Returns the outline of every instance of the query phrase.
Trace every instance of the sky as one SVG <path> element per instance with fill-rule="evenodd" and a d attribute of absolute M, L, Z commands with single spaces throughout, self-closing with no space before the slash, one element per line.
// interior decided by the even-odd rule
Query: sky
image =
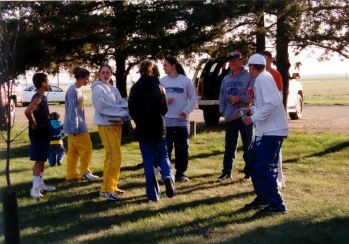
<path fill-rule="evenodd" d="M 338 54 L 333 54 L 329 61 L 323 61 L 321 62 L 317 60 L 321 55 L 322 51 L 318 49 L 307 49 L 297 56 L 290 54 L 290 58 L 291 68 L 290 73 L 292 73 L 292 66 L 299 60 L 302 64 L 299 71 L 301 76 L 314 76 L 329 75 L 333 75 L 337 74 L 344 75 L 342 74 L 349 76 L 349 59 L 340 58 Z"/>

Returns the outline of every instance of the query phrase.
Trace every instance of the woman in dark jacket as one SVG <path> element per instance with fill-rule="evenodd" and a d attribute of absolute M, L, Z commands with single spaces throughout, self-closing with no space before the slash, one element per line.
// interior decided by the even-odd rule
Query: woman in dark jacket
<path fill-rule="evenodd" d="M 142 155 L 146 181 L 146 191 L 148 199 L 154 201 L 159 201 L 160 197 L 160 189 L 154 173 L 154 162 L 158 162 L 161 169 L 162 180 L 164 181 L 166 188 L 166 195 L 171 198 L 174 194 L 174 179 L 171 171 L 170 162 L 168 157 L 166 137 L 166 130 L 163 117 L 167 111 L 167 105 L 164 88 L 160 84 L 159 80 L 152 75 L 153 65 L 151 61 L 147 59 L 141 62 L 139 68 L 141 76 L 139 80 L 135 83 L 131 89 L 128 102 L 129 104 L 129 112 L 136 125 L 135 132 L 135 139 L 139 141 L 139 144 Z"/>

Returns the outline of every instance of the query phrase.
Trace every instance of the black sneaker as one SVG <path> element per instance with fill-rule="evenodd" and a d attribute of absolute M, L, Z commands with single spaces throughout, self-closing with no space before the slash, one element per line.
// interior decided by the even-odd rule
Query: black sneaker
<path fill-rule="evenodd" d="M 261 210 L 260 209 L 260 213 L 267 214 L 278 214 L 276 213 L 286 214 L 287 212 L 286 208 L 281 209 L 276 207 L 274 207 L 270 205 L 267 206 Z"/>
<path fill-rule="evenodd" d="M 252 209 L 262 209 L 268 206 L 268 205 L 269 204 L 264 201 L 258 198 L 255 198 L 252 202 L 245 205 L 244 208 L 245 209 L 247 210 Z"/>
<path fill-rule="evenodd" d="M 173 184 L 170 176 L 166 177 L 164 181 L 166 189 L 166 193 L 167 197 L 172 198 L 174 195 L 175 191 L 174 186 Z"/>
<path fill-rule="evenodd" d="M 231 174 L 229 174 L 223 173 L 217 180 L 217 181 L 222 182 L 227 179 L 232 179 L 232 178 Z"/>

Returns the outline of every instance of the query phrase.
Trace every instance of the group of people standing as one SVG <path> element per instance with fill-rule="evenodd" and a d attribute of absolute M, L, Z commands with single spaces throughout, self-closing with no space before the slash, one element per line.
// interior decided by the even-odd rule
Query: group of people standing
<path fill-rule="evenodd" d="M 282 162 L 280 150 L 284 139 L 288 134 L 288 124 L 282 98 L 282 77 L 277 71 L 271 68 L 272 54 L 266 50 L 260 54 L 255 54 L 250 57 L 248 61 L 248 70 L 242 65 L 243 59 L 242 55 L 239 51 L 235 51 L 230 54 L 229 61 L 230 72 L 223 78 L 220 91 L 219 102 L 220 113 L 224 116 L 226 122 L 225 145 L 225 149 L 222 174 L 217 181 L 223 181 L 232 177 L 232 168 L 235 158 L 237 150 L 239 134 L 240 133 L 243 146 L 243 158 L 245 162 L 244 172 L 245 176 L 244 181 L 252 180 L 253 186 L 257 197 L 250 203 L 245 205 L 245 209 L 260 209 L 265 213 L 286 213 L 287 211 L 278 188 L 284 187 L 284 182 L 281 164 Z M 278 186 L 278 177 L 280 183 Z"/>
<path fill-rule="evenodd" d="M 136 124 L 135 137 L 138 141 L 142 155 L 146 181 L 146 192 L 149 200 L 156 201 L 160 200 L 160 188 L 155 176 L 154 166 L 159 167 L 166 190 L 166 195 L 171 198 L 175 194 L 174 181 L 189 181 L 188 177 L 184 174 L 188 167 L 189 131 L 189 114 L 194 109 L 196 101 L 196 94 L 190 79 L 185 76 L 184 69 L 175 58 L 169 57 L 164 60 L 164 70 L 167 75 L 160 82 L 157 67 L 149 60 L 145 60 L 140 63 L 140 70 L 141 77 L 131 90 L 129 100 L 122 98 L 118 89 L 112 85 L 111 78 L 113 74 L 112 67 L 104 63 L 99 70 L 99 79 L 92 83 L 92 100 L 95 111 L 94 120 L 105 151 L 103 174 L 103 180 L 100 190 L 100 195 L 111 201 L 117 200 L 125 191 L 118 188 L 121 164 L 121 142 L 122 124 L 132 118 Z M 67 89 L 65 103 L 65 114 L 63 130 L 68 136 L 67 165 L 66 180 L 78 180 L 82 179 L 93 181 L 100 178 L 91 172 L 90 167 L 92 155 L 92 144 L 85 119 L 84 102 L 85 98 L 81 88 L 89 83 L 90 73 L 87 69 L 77 66 L 73 70 L 76 82 Z M 45 184 L 43 180 L 44 164 L 49 155 L 50 139 L 50 117 L 47 99 L 44 94 L 50 87 L 47 75 L 43 73 L 36 73 L 33 77 L 33 82 L 38 91 L 25 111 L 25 114 L 29 121 L 30 155 L 30 160 L 35 161 L 33 172 L 33 185 L 30 194 L 33 198 L 41 198 L 43 191 L 55 191 L 56 187 Z M 170 163 L 171 154 L 173 147 L 175 152 L 175 164 L 176 172 L 173 176 Z M 78 170 L 78 161 L 80 161 L 80 170 Z M 58 165 L 62 162 L 58 160 Z"/>
<path fill-rule="evenodd" d="M 112 68 L 106 63 L 99 68 L 99 79 L 92 84 L 92 100 L 95 111 L 94 120 L 105 151 L 103 179 L 99 194 L 109 200 L 116 201 L 124 191 L 118 188 L 121 162 L 121 139 L 122 125 L 125 121 L 134 120 L 136 127 L 134 132 L 135 138 L 138 142 L 142 156 L 146 183 L 146 195 L 150 201 L 159 201 L 161 192 L 154 169 L 159 167 L 166 190 L 166 195 L 170 198 L 175 195 L 174 181 L 186 182 L 190 180 L 185 174 L 188 167 L 189 150 L 189 115 L 196 105 L 196 94 L 190 79 L 186 77 L 183 67 L 174 57 L 166 57 L 162 63 L 166 76 L 160 79 L 157 67 L 148 59 L 141 61 L 139 68 L 140 78 L 131 89 L 128 101 L 122 98 L 116 86 L 111 84 Z M 217 181 L 223 181 L 232 177 L 232 172 L 238 145 L 239 133 L 242 137 L 245 181 L 251 180 L 257 197 L 250 203 L 245 205 L 245 209 L 261 208 L 263 212 L 270 213 L 278 212 L 286 213 L 286 209 L 277 184 L 277 177 L 282 177 L 280 149 L 284 139 L 288 134 L 288 123 L 282 100 L 282 79 L 279 73 L 271 68 L 272 57 L 270 51 L 252 55 L 248 60 L 248 70 L 244 67 L 242 54 L 238 51 L 230 53 L 229 62 L 230 71 L 223 79 L 220 90 L 219 103 L 220 112 L 224 117 L 226 122 L 225 145 L 222 174 Z M 73 71 L 77 81 L 67 89 L 65 108 L 64 131 L 68 136 L 68 147 L 66 180 L 74 180 L 85 179 L 91 181 L 99 178 L 89 170 L 92 154 L 92 145 L 85 119 L 84 98 L 81 87 L 89 84 L 90 72 L 78 66 Z M 29 122 L 29 135 L 31 142 L 30 157 L 35 163 L 33 170 L 33 186 L 30 193 L 33 198 L 42 198 L 42 191 L 53 191 L 57 188 L 45 184 L 43 180 L 44 164 L 49 154 L 49 110 L 44 92 L 49 89 L 49 82 L 46 74 L 37 72 L 32 79 L 37 91 L 25 112 Z M 175 174 L 173 174 L 170 162 L 173 149 L 175 156 Z M 80 171 L 76 167 L 80 158 Z"/>

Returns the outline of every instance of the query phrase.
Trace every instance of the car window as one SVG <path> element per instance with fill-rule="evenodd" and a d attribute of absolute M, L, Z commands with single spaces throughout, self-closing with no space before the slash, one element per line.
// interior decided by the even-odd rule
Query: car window
<path fill-rule="evenodd" d="M 220 70 L 218 75 L 225 75 L 227 70 L 228 70 L 229 66 L 229 64 L 230 63 L 227 62 L 223 63 L 223 64 Z"/>
<path fill-rule="evenodd" d="M 210 71 L 210 75 L 211 74 L 214 72 L 217 65 L 217 63 L 214 63 L 211 67 L 209 73 Z"/>
<path fill-rule="evenodd" d="M 55 86 L 51 86 L 50 89 L 51 87 L 50 91 L 55 92 L 59 92 L 59 88 Z"/>
<path fill-rule="evenodd" d="M 25 88 L 24 91 L 35 91 L 36 90 L 34 86 L 32 86 Z"/>

